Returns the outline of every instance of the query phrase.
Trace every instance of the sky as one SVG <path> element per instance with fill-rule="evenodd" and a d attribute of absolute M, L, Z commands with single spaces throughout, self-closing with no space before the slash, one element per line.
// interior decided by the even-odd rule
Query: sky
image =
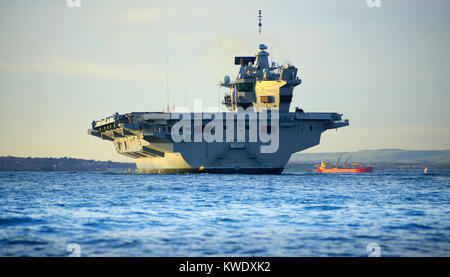
<path fill-rule="evenodd" d="M 68 7 L 66 0 L 38 1 L 0 1 L 0 150 L 0 156 L 66 157 L 133 162 L 116 152 L 112 143 L 86 134 L 91 122 L 119 112 L 161 111 L 166 104 L 166 62 L 168 56 L 170 105 L 193 107 L 194 99 L 202 99 L 204 106 L 216 106 L 226 90 L 216 84 L 226 75 L 236 78 L 238 67 L 234 65 L 234 56 L 255 55 L 258 43 L 257 12 L 261 8 L 263 15 L 262 42 L 267 45 L 273 61 L 295 64 L 303 83 L 295 88 L 291 108 L 300 107 L 306 112 L 339 112 L 350 121 L 350 126 L 324 132 L 320 143 L 306 152 L 334 152 L 389 148 L 412 149 L 450 149 L 450 21 L 450 1 L 380 0 L 380 7 L 369 8 L 365 0 L 271 1 L 140 1 L 81 0 L 81 7 Z"/>

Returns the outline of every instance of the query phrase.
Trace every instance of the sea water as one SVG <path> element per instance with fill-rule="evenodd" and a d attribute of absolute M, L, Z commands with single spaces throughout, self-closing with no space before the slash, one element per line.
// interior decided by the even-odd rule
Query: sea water
<path fill-rule="evenodd" d="M 371 244 L 377 246 L 378 256 L 450 256 L 450 176 L 448 172 L 423 175 L 423 171 L 399 172 L 391 173 L 343 174 L 306 173 L 273 175 L 227 175 L 205 174 L 153 175 L 119 174 L 95 172 L 0 172 L 0 256 L 277 256 L 369 256 Z"/>

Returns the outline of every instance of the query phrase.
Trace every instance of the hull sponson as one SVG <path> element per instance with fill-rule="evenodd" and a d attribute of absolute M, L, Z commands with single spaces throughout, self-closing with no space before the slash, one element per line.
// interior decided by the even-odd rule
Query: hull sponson
<path fill-rule="evenodd" d="M 176 174 L 181 173 L 195 173 L 197 169 L 192 168 L 183 158 L 180 153 L 165 153 L 164 157 L 145 157 L 136 159 L 137 172 L 141 174 L 167 174 L 172 173 Z"/>

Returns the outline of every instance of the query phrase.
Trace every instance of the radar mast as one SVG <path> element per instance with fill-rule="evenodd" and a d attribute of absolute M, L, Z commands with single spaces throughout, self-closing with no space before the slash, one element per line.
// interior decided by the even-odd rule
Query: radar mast
<path fill-rule="evenodd" d="M 259 44 L 261 44 L 262 40 L 261 41 L 261 36 L 262 20 L 262 12 L 263 11 L 259 10 L 259 13 L 257 17 L 258 21 L 258 27 L 259 35 L 258 40 L 259 38 Z"/>

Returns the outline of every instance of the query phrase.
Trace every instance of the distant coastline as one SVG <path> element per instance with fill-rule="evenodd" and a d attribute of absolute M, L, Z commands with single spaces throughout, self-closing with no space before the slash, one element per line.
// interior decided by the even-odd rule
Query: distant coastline
<path fill-rule="evenodd" d="M 301 152 L 293 154 L 285 170 L 286 172 L 297 171 L 307 171 L 312 170 L 320 161 L 335 162 L 341 157 L 341 164 L 350 156 L 349 162 L 357 162 L 368 163 L 379 168 L 423 168 L 429 166 L 441 168 L 450 168 L 450 150 L 412 150 L 390 149 L 382 149 L 378 150 L 363 150 L 355 152 L 319 153 L 305 153 Z M 134 162 L 127 163 L 123 162 L 103 161 L 90 160 L 65 157 L 61 158 L 44 158 L 26 157 L 0 156 L 0 171 L 106 171 L 135 172 L 136 166 Z"/>
<path fill-rule="evenodd" d="M 26 157 L 2 156 L 0 159 L 0 171 L 122 171 L 134 171 L 136 167 L 134 162 L 129 163 L 106 161 L 101 161 L 81 159 L 71 158 L 66 157 L 60 158 L 42 158 Z"/>
<path fill-rule="evenodd" d="M 441 164 L 450 164 L 450 150 L 414 150 L 392 149 L 381 149 L 377 150 L 362 150 L 354 152 L 344 152 L 322 153 L 308 153 L 300 152 L 293 154 L 290 160 L 292 162 L 319 162 L 323 161 L 334 162 L 338 160 L 341 155 L 341 161 L 345 161 L 349 155 L 351 159 L 348 161 L 371 163 L 375 162 L 388 163 L 418 163 Z"/>

